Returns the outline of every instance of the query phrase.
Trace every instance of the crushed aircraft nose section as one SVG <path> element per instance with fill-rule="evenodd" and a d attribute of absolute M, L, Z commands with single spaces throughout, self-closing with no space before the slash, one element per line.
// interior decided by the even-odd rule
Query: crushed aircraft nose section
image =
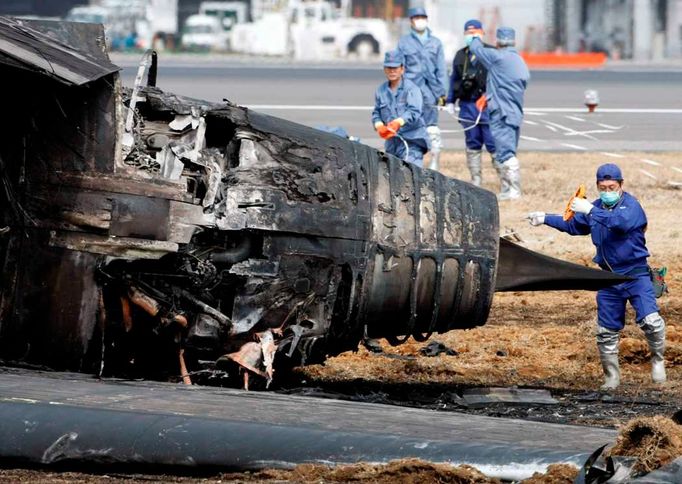
<path fill-rule="evenodd" d="M 167 94 L 155 87 L 155 55 L 146 55 L 133 89 L 122 89 L 117 71 L 102 51 L 103 32 L 81 24 L 30 22 L 0 18 L 0 74 L 6 80 L 0 151 L 0 229 L 0 261 L 3 265 L 0 290 L 0 354 L 1 358 L 102 374 L 208 381 L 241 368 L 246 386 L 250 374 L 270 380 L 276 368 L 323 361 L 326 357 L 356 348 L 363 336 L 384 337 L 396 345 L 411 336 L 423 341 L 431 333 L 476 327 L 486 322 L 495 287 L 498 255 L 498 208 L 493 194 L 344 139 L 227 103 L 218 105 Z"/>
<path fill-rule="evenodd" d="M 213 376 L 234 363 L 269 380 L 276 366 L 308 364 L 356 347 L 364 335 L 389 338 L 396 345 L 412 334 L 421 340 L 429 334 L 485 324 L 494 291 L 498 242 L 498 212 L 492 193 L 405 163 L 368 147 L 309 128 L 227 104 L 215 105 L 167 94 L 152 85 L 143 85 L 143 69 L 133 90 L 122 90 L 115 70 L 103 70 L 81 85 L 51 74 L 19 50 L 8 49 L 0 59 L 3 78 L 16 80 L 5 91 L 13 118 L 3 120 L 6 141 L 0 149 L 3 182 L 2 225 L 11 228 L 0 241 L 0 259 L 3 263 L 1 350 L 4 358 L 47 364 L 53 367 L 162 378 L 188 372 L 196 378 Z M 81 26 L 69 25 L 58 41 L 35 24 L 2 19 L 1 26 L 16 43 L 30 42 L 33 50 L 56 46 L 61 55 L 52 61 L 55 73 L 72 66 L 78 72 L 79 58 L 86 55 L 74 47 Z M 152 56 L 143 64 L 151 69 L 155 78 Z"/>

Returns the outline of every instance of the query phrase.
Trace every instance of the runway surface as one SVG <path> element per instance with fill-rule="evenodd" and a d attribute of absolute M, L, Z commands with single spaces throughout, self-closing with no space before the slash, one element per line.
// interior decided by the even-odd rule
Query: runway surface
<path fill-rule="evenodd" d="M 522 131 L 521 150 L 578 151 L 682 151 L 682 140 L 679 134 L 682 116 L 682 73 L 677 71 L 631 70 L 620 69 L 593 71 L 533 71 L 526 98 L 526 116 Z M 161 89 L 192 97 L 217 102 L 225 99 L 270 114 L 311 126 L 326 125 L 341 126 L 370 146 L 380 147 L 382 142 L 373 131 L 370 121 L 374 90 L 384 80 L 380 66 L 344 64 L 319 66 L 286 64 L 281 62 L 218 62 L 200 58 L 189 61 L 166 60 L 161 56 L 157 83 Z M 446 113 L 441 113 L 441 127 L 444 131 L 445 148 L 464 148 L 461 126 Z M 583 104 L 583 94 L 586 89 L 597 89 L 601 101 L 596 113 L 588 114 Z M 126 57 L 113 60 L 123 67 L 123 84 L 132 85 L 135 72 L 135 58 Z"/>
<path fill-rule="evenodd" d="M 86 375 L 0 369 L 0 418 L 4 423 L 0 428 L 0 458 L 45 465 L 70 462 L 102 465 L 173 466 L 238 470 L 288 466 L 306 462 L 328 463 L 381 462 L 410 457 L 436 462 L 473 465 L 490 475 L 513 479 L 524 478 L 556 461 L 581 465 L 593 450 L 614 440 L 617 433 L 613 430 L 507 419 L 385 405 L 207 387 L 177 385 L 151 382 L 100 381 Z"/>

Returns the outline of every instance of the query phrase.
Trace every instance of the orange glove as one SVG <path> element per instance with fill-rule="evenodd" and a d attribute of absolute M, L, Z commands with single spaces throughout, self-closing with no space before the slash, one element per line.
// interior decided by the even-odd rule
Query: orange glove
<path fill-rule="evenodd" d="M 388 129 L 395 133 L 397 133 L 401 127 L 405 124 L 405 121 L 401 118 L 396 118 L 388 123 L 388 126 L 387 124 Z"/>
<path fill-rule="evenodd" d="M 375 129 L 381 138 L 386 139 L 394 135 L 383 122 L 379 121 L 378 120 L 375 124 Z"/>
<path fill-rule="evenodd" d="M 485 94 L 483 94 L 476 100 L 475 105 L 478 110 L 478 111 L 482 112 L 486 107 L 487 106 L 487 102 Z"/>

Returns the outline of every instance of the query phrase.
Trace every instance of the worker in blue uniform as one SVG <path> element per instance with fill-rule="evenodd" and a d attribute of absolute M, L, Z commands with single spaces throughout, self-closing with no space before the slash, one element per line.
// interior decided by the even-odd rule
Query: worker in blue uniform
<path fill-rule="evenodd" d="M 651 372 L 653 381 L 658 384 L 666 381 L 664 358 L 665 344 L 665 323 L 659 312 L 647 262 L 649 255 L 645 241 L 647 222 L 646 214 L 637 199 L 623 190 L 623 177 L 620 168 L 614 164 L 605 164 L 598 168 L 596 176 L 600 198 L 592 202 L 584 198 L 574 198 L 570 207 L 576 215 L 568 221 L 564 221 L 561 215 L 547 215 L 543 212 L 532 212 L 528 216 L 531 225 L 547 225 L 572 235 L 590 235 L 596 248 L 594 260 L 602 269 L 633 277 L 632 280 L 598 291 L 597 296 L 598 318 L 597 344 L 606 381 L 601 388 L 606 390 L 616 388 L 620 383 L 620 373 L 618 361 L 618 346 L 620 330 L 625 326 L 626 301 L 630 302 L 636 313 L 636 323 L 645 333 L 651 353 Z"/>
<path fill-rule="evenodd" d="M 423 167 L 423 156 L 429 149 L 429 137 L 425 127 L 422 112 L 423 101 L 421 92 L 416 85 L 404 77 L 404 69 L 405 58 L 399 50 L 386 52 L 384 62 L 384 71 L 387 81 L 380 85 L 375 92 L 375 104 L 372 113 L 372 122 L 377 133 L 385 140 L 385 151 L 399 158 Z"/>
<path fill-rule="evenodd" d="M 486 87 L 487 69 L 470 50 L 467 45 L 456 53 L 453 63 L 448 94 L 446 101 L 446 110 L 454 116 L 455 110 L 455 103 L 459 101 L 459 119 L 464 131 L 466 147 L 466 159 L 472 182 L 475 186 L 480 186 L 482 181 L 482 171 L 481 162 L 483 145 L 493 157 L 494 164 L 495 143 L 490 130 L 488 112 L 487 108 L 479 109 L 477 102 L 485 93 Z M 479 20 L 473 19 L 466 22 L 464 26 L 464 35 L 465 43 L 474 34 L 470 32 L 482 31 L 482 25 Z M 485 45 L 489 48 L 493 47 Z"/>
<path fill-rule="evenodd" d="M 430 138 L 431 161 L 430 168 L 438 169 L 439 159 L 442 143 L 441 134 L 438 124 L 438 106 L 444 106 L 448 87 L 448 78 L 442 42 L 434 36 L 428 26 L 428 19 L 426 11 L 423 7 L 408 8 L 408 15 L 410 19 L 411 32 L 401 37 L 397 48 L 405 57 L 405 77 L 417 85 L 423 96 L 423 116 L 426 128 Z"/>
<path fill-rule="evenodd" d="M 470 50 L 481 61 L 488 71 L 486 87 L 486 98 L 490 116 L 490 127 L 495 143 L 495 165 L 501 180 L 501 191 L 498 197 L 501 201 L 521 198 L 521 186 L 520 163 L 516 156 L 523 114 L 524 95 L 530 76 L 527 66 L 514 47 L 515 43 L 515 31 L 508 27 L 497 28 L 496 37 L 497 49 L 486 48 L 481 40 L 483 31 L 473 31 L 468 41 Z"/>

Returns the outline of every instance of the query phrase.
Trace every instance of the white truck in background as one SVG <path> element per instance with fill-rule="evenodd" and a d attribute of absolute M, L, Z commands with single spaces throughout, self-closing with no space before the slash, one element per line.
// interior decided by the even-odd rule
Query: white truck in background
<path fill-rule="evenodd" d="M 200 3 L 199 13 L 188 17 L 183 27 L 181 41 L 183 49 L 190 50 L 200 50 L 223 51 L 230 50 L 230 32 L 235 24 L 246 22 L 248 11 L 247 3 L 241 1 L 209 1 Z"/>
<path fill-rule="evenodd" d="M 287 55 L 299 60 L 319 60 L 353 56 L 364 59 L 381 54 L 388 49 L 391 40 L 388 25 L 382 19 L 353 18 L 346 16 L 343 11 L 335 8 L 330 2 L 321 0 L 311 1 L 291 1 L 286 11 L 265 13 L 259 20 L 251 23 L 238 24 L 233 28 L 231 38 L 231 49 L 236 52 L 258 55 Z"/>

